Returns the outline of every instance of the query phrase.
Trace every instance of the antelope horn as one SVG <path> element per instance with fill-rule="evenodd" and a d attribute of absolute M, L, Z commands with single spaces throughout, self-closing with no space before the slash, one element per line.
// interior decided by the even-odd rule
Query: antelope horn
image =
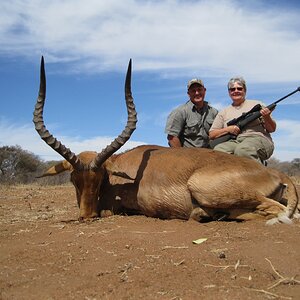
<path fill-rule="evenodd" d="M 43 140 L 52 148 L 58 153 L 62 156 L 72 165 L 74 169 L 78 170 L 84 167 L 80 160 L 71 150 L 67 148 L 59 141 L 51 135 L 44 125 L 43 114 L 43 110 L 45 101 L 46 93 L 46 80 L 44 64 L 44 60 L 43 55 L 41 59 L 40 76 L 40 84 L 39 93 L 35 107 L 33 121 L 35 125 L 35 129 Z"/>
<path fill-rule="evenodd" d="M 131 80 L 132 60 L 130 59 L 126 76 L 125 87 L 125 97 L 128 117 L 126 126 L 122 133 L 109 145 L 99 153 L 95 158 L 90 164 L 91 169 L 96 169 L 100 167 L 110 156 L 124 145 L 130 137 L 136 128 L 137 119 L 137 115 L 134 104 L 131 89 Z"/>

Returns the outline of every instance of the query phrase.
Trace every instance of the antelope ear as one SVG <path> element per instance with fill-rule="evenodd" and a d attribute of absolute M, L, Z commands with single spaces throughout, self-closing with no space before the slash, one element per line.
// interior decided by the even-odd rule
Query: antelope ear
<path fill-rule="evenodd" d="M 109 159 L 107 160 L 106 160 L 104 164 L 107 171 L 109 175 L 112 175 L 124 178 L 126 179 L 135 180 L 134 178 L 130 177 L 127 173 L 120 171 L 116 170 L 115 166 L 114 168 L 114 163 Z"/>
<path fill-rule="evenodd" d="M 52 176 L 56 175 L 65 171 L 71 171 L 73 169 L 71 164 L 65 160 L 51 167 L 43 174 L 39 176 L 36 177 L 39 178 L 40 178 L 48 176 Z"/>

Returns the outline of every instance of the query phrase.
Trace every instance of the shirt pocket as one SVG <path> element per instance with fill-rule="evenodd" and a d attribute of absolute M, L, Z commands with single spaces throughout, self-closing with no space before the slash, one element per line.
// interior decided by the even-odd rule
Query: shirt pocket
<path fill-rule="evenodd" d="M 199 134 L 200 128 L 199 124 L 197 123 L 187 123 L 186 126 L 185 131 L 185 135 L 191 137 L 197 136 Z"/>
<path fill-rule="evenodd" d="M 204 124 L 207 126 L 209 126 L 209 129 L 213 123 L 214 119 L 212 116 L 207 116 L 207 118 L 205 120 Z"/>
<path fill-rule="evenodd" d="M 214 120 L 215 119 L 210 116 L 207 116 L 207 117 L 204 122 L 204 126 L 206 133 L 208 133 L 213 123 Z"/>

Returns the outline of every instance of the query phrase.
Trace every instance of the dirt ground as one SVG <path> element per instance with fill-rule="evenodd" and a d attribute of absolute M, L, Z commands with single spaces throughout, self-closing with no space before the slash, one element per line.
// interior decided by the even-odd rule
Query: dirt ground
<path fill-rule="evenodd" d="M 76 205 L 75 192 L 72 185 L 52 187 L 24 186 L 0 187 L 0 299 L 199 299 L 300 299 L 300 221 L 295 221 L 293 225 L 279 224 L 267 227 L 264 221 L 234 222 L 213 222 L 202 224 L 192 221 L 154 219 L 143 216 L 115 216 L 90 222 L 81 223 L 77 221 L 79 211 Z M 200 244 L 192 243 L 200 238 Z"/>

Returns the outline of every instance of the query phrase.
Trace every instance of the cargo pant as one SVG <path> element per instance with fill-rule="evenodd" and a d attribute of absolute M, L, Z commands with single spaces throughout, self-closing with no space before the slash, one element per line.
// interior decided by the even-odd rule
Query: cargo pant
<path fill-rule="evenodd" d="M 214 151 L 215 150 L 232 154 L 239 156 L 246 157 L 253 159 L 261 163 L 270 158 L 273 153 L 274 149 L 274 144 L 268 140 L 268 139 L 258 135 L 253 135 L 251 136 L 239 136 L 235 139 L 230 140 L 220 144 L 214 147 Z"/>

